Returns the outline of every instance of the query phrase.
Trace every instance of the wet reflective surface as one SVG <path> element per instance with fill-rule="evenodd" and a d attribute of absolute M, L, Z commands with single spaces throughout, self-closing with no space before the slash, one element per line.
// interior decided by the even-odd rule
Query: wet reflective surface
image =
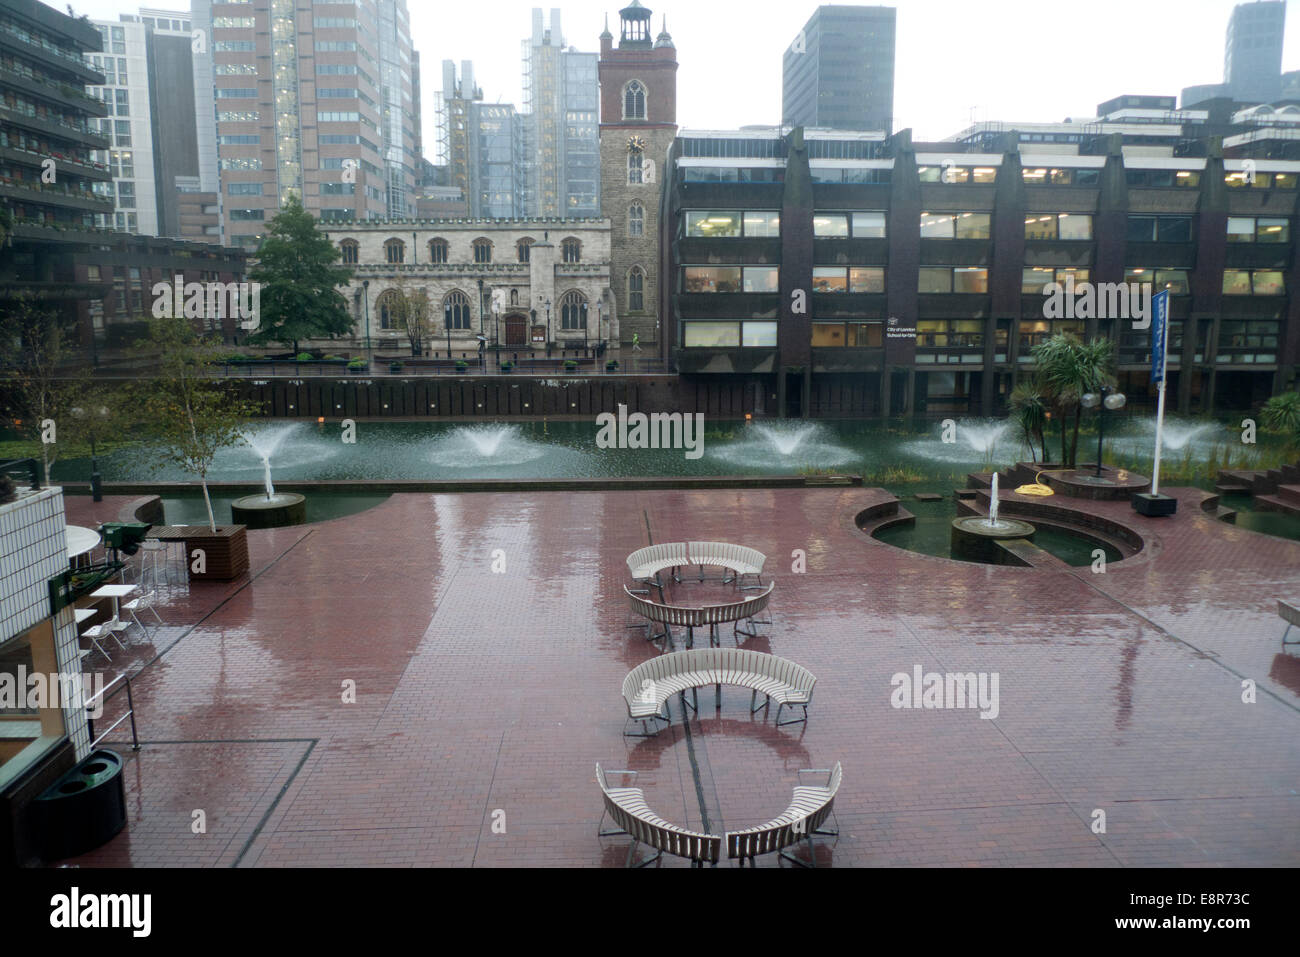
<path fill-rule="evenodd" d="M 817 845 L 817 863 L 840 866 L 936 865 L 1191 866 L 1300 865 L 1300 684 L 1293 651 L 1283 654 L 1275 599 L 1300 597 L 1300 544 L 1232 527 L 1199 510 L 1199 493 L 1183 491 L 1176 517 L 1145 520 L 1124 503 L 1070 501 L 1069 505 L 1127 523 L 1148 539 L 1141 553 L 1096 575 L 1087 568 L 1024 569 L 963 564 L 901 551 L 858 533 L 852 518 L 886 493 L 859 489 L 395 495 L 370 510 L 323 524 L 249 532 L 253 576 L 230 584 L 169 585 L 159 610 L 168 625 L 149 638 L 132 629 L 113 667 L 130 667 L 144 749 L 113 745 L 126 759 L 129 828 L 106 846 L 73 862 L 83 866 L 623 865 L 627 842 L 595 836 L 602 806 L 593 767 L 639 769 L 650 807 L 680 825 L 733 829 L 765 822 L 786 808 L 798 768 L 845 767 L 836 809 L 841 837 Z M 624 739 L 623 676 L 656 651 L 625 604 L 626 555 L 652 540 L 732 540 L 764 551 L 776 588 L 757 648 L 800 662 L 818 677 L 808 724 L 776 728 L 770 715 L 748 713 L 749 693 L 724 687 L 720 711 L 706 688 L 689 723 L 674 702 L 673 724 L 653 740 Z M 923 672 L 998 674 L 998 717 L 985 720 L 976 708 L 893 707 L 894 677 L 920 666 Z M 86 526 L 114 518 L 126 500 L 68 496 L 68 522 Z M 207 833 L 191 832 L 193 809 L 206 810 Z M 1107 811 L 1107 833 L 1092 833 L 1093 810 Z M 1254 703 L 1243 703 L 1243 678 L 1255 682 Z"/>

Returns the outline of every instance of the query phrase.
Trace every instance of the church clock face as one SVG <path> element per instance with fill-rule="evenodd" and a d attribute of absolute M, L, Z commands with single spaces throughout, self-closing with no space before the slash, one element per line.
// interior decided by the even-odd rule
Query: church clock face
<path fill-rule="evenodd" d="M 645 151 L 647 144 L 645 138 L 635 135 L 628 138 L 628 148 L 630 152 L 636 153 L 640 153 Z"/>

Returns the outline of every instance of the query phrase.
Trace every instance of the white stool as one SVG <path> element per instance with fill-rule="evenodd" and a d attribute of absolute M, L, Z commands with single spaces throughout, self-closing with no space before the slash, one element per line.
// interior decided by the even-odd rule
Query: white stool
<path fill-rule="evenodd" d="M 144 574 L 147 565 L 150 575 L 150 583 L 155 586 L 159 583 L 159 568 L 161 567 L 166 582 L 170 583 L 169 543 L 153 539 L 143 541 L 140 546 L 140 560 L 141 574 L 137 584 L 145 585 Z"/>
<path fill-rule="evenodd" d="M 165 624 L 156 610 L 153 603 L 153 592 L 145 592 L 138 597 L 127 602 L 121 606 L 130 616 L 135 623 L 147 637 L 151 637 L 147 628 L 138 617 L 138 612 L 147 611 L 153 614 L 157 622 L 157 626 L 161 627 Z"/>

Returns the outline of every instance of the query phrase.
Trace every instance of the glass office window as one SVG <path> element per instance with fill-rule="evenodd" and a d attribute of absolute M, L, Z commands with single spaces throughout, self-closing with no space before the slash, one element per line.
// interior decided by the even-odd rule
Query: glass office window
<path fill-rule="evenodd" d="M 955 231 L 957 239 L 988 239 L 990 235 L 990 215 L 986 213 L 961 213 L 955 217 Z"/>
<path fill-rule="evenodd" d="M 856 238 L 886 238 L 886 220 L 884 211 L 865 211 L 852 213 L 852 235 Z"/>
<path fill-rule="evenodd" d="M 1088 215 L 1061 213 L 1058 218 L 1058 228 L 1059 238 L 1063 240 L 1092 240 L 1092 217 Z"/>
<path fill-rule="evenodd" d="M 841 293 L 847 291 L 847 277 L 846 270 L 841 267 L 813 267 L 813 291 L 823 293 Z"/>
<path fill-rule="evenodd" d="M 779 268 L 775 266 L 745 266 L 743 270 L 743 291 L 751 293 L 779 293 Z"/>
<path fill-rule="evenodd" d="M 683 324 L 683 346 L 689 348 L 712 347 L 734 347 L 740 344 L 740 322 L 714 322 L 692 321 Z"/>
<path fill-rule="evenodd" d="M 1247 295 L 1251 294 L 1250 270 L 1225 270 L 1222 291 L 1224 295 Z"/>
<path fill-rule="evenodd" d="M 1258 218 L 1256 222 L 1255 237 L 1257 242 L 1264 243 L 1289 243 L 1289 220 L 1281 218 Z"/>
<path fill-rule="evenodd" d="M 953 293 L 974 293 L 978 294 L 987 293 L 988 289 L 988 272 L 986 268 L 978 267 L 958 267 L 953 270 Z"/>
<path fill-rule="evenodd" d="M 686 235 L 692 237 L 739 237 L 742 233 L 741 214 L 733 211 L 692 211 L 685 212 Z"/>
<path fill-rule="evenodd" d="M 683 268 L 684 278 L 683 290 L 688 293 L 732 293 L 742 291 L 742 269 L 738 266 L 688 266 Z"/>
<path fill-rule="evenodd" d="M 945 267 L 920 267 L 918 278 L 918 293 L 947 293 L 952 291 L 952 270 Z"/>
<path fill-rule="evenodd" d="M 744 322 L 742 326 L 742 346 L 749 347 L 775 347 L 777 343 L 777 322 Z"/>
<path fill-rule="evenodd" d="M 744 235 L 748 237 L 780 237 L 780 213 L 775 211 L 748 211 L 743 214 L 743 227 Z"/>
<path fill-rule="evenodd" d="M 833 347 L 843 347 L 846 342 L 845 325 L 841 323 L 828 323 L 814 322 L 812 326 L 811 345 L 818 348 Z"/>
<path fill-rule="evenodd" d="M 818 238 L 847 238 L 849 234 L 849 220 L 847 215 L 841 214 L 815 213 L 813 218 L 814 236 Z"/>
<path fill-rule="evenodd" d="M 849 291 L 855 293 L 883 293 L 885 289 L 885 271 L 883 267 L 849 267 Z"/>
<path fill-rule="evenodd" d="M 920 222 L 920 238 L 950 239 L 955 237 L 955 228 L 952 214 L 943 213 L 934 213 L 922 212 Z"/>
<path fill-rule="evenodd" d="M 1254 295 L 1283 295 L 1285 290 L 1282 271 L 1266 270 L 1255 270 L 1252 275 L 1252 287 Z"/>

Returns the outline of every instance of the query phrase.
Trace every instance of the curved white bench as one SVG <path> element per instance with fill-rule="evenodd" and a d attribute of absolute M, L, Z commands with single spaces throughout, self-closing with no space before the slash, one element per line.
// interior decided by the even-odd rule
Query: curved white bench
<path fill-rule="evenodd" d="M 633 838 L 626 863 L 630 866 L 638 843 L 643 843 L 657 850 L 657 854 L 636 866 L 645 866 L 659 859 L 665 851 L 673 855 L 689 859 L 694 866 L 702 866 L 705 861 L 713 865 L 717 864 L 720 856 L 722 837 L 691 831 L 672 824 L 655 815 L 645 802 L 642 789 L 634 787 L 610 787 L 606 774 L 637 776 L 635 771 L 605 771 L 596 763 L 596 778 L 602 790 L 604 805 L 603 819 L 606 813 L 617 826 L 617 830 L 601 830 L 598 822 L 598 836 L 627 835 Z"/>
<path fill-rule="evenodd" d="M 717 542 L 675 542 L 649 546 L 633 551 L 626 560 L 630 576 L 635 583 L 644 582 L 659 588 L 662 596 L 661 572 L 672 569 L 674 581 L 681 583 L 676 570 L 683 566 L 694 565 L 700 568 L 699 580 L 704 581 L 704 566 L 724 567 L 732 572 L 732 577 L 723 579 L 724 583 L 736 582 L 742 589 L 762 588 L 761 575 L 766 556 L 757 550 L 736 544 Z M 751 584 L 740 584 L 747 577 L 753 577 L 756 581 Z"/>
<path fill-rule="evenodd" d="M 644 582 L 659 588 L 662 597 L 663 584 L 659 576 L 662 571 L 679 567 L 690 562 L 686 543 L 678 542 L 647 546 L 631 553 L 626 560 L 632 582 Z"/>
<path fill-rule="evenodd" d="M 688 647 L 693 647 L 693 632 L 695 627 L 710 626 L 710 645 L 721 644 L 717 626 L 729 622 L 733 623 L 733 637 L 739 645 L 739 635 L 754 637 L 757 633 L 752 626 L 771 622 L 755 620 L 754 616 L 767 607 L 775 584 L 770 581 L 763 592 L 738 601 L 704 606 L 684 606 L 653 602 L 640 596 L 625 584 L 624 588 L 632 612 L 652 623 L 663 624 L 664 630 L 656 634 L 647 626 L 649 640 L 654 641 L 660 638 L 666 638 L 668 646 L 672 645 L 671 626 L 687 627 L 688 633 Z M 748 630 L 739 628 L 742 621 L 750 621 L 751 626 Z"/>
<path fill-rule="evenodd" d="M 838 835 L 838 826 L 828 830 L 821 827 L 833 813 L 833 804 L 842 779 L 842 766 L 838 761 L 832 769 L 801 770 L 799 774 L 817 774 L 826 776 L 824 786 L 795 786 L 790 806 L 779 816 L 766 824 L 726 834 L 728 859 L 739 859 L 742 868 L 747 858 L 753 866 L 755 855 L 777 851 L 782 858 L 800 866 L 806 866 L 802 861 L 785 852 L 785 848 L 807 839 L 811 863 L 815 867 L 815 849 L 813 845 L 813 835 Z"/>
<path fill-rule="evenodd" d="M 632 669 L 624 679 L 622 690 L 628 712 L 623 735 L 648 737 L 660 730 L 648 731 L 646 721 L 668 721 L 666 702 L 674 694 L 681 694 L 685 705 L 685 692 L 706 685 L 715 685 L 720 703 L 720 686 L 725 684 L 751 688 L 751 713 L 768 706 L 773 699 L 778 703 L 776 725 L 807 722 L 807 707 L 811 702 L 816 679 L 807 669 L 787 659 L 747 649 L 728 649 L 711 647 L 665 654 L 648 660 Z M 803 708 L 803 717 L 783 722 L 780 714 L 785 706 Z M 627 723 L 638 720 L 642 727 L 642 734 L 628 733 Z M 765 703 L 755 706 L 757 693 L 765 694 Z"/>

